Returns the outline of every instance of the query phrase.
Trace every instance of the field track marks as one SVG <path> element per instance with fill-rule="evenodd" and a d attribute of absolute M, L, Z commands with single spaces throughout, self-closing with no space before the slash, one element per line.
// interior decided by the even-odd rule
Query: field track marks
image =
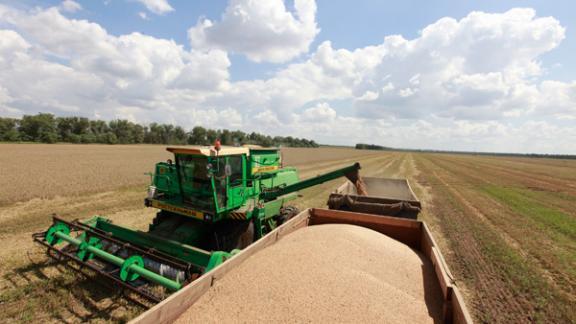
<path fill-rule="evenodd" d="M 574 277 L 570 275 L 570 267 L 564 269 L 562 259 L 555 255 L 555 244 L 539 232 L 524 226 L 523 216 L 509 211 L 503 206 L 481 193 L 477 187 L 461 184 L 471 180 L 475 183 L 477 179 L 469 177 L 471 168 L 466 168 L 451 164 L 434 156 L 426 155 L 426 164 L 438 179 L 432 183 L 437 192 L 446 191 L 464 211 L 462 215 L 468 220 L 478 220 L 466 226 L 464 222 L 458 223 L 464 227 L 478 227 L 480 235 L 476 237 L 488 259 L 499 272 L 500 277 L 506 284 L 532 319 L 545 318 L 551 322 L 564 322 L 570 318 L 574 319 L 574 312 L 569 310 L 570 304 L 574 304 L 573 283 Z M 455 234 L 446 234 L 454 241 Z M 468 258 L 468 255 L 459 254 L 459 258 Z M 550 248 L 544 246 L 547 240 Z M 477 296 L 482 294 L 472 292 Z M 479 211 L 480 215 L 473 210 Z M 473 284 L 477 291 L 477 286 Z"/>
<path fill-rule="evenodd" d="M 457 169 L 463 171 L 458 179 L 465 177 L 469 177 L 474 178 L 474 181 L 462 182 L 462 185 L 467 184 L 472 187 L 485 184 L 495 184 L 504 187 L 524 188 L 539 194 L 530 198 L 536 200 L 545 205 L 557 209 L 568 215 L 576 216 L 576 198 L 568 194 L 563 192 L 556 186 L 542 188 L 542 184 L 535 183 L 529 179 L 525 177 L 512 174 L 503 170 L 486 172 L 485 168 L 476 164 L 472 161 L 467 161 L 452 159 L 448 157 L 435 156 L 435 160 L 450 164 L 450 169 L 455 173 Z"/>
<path fill-rule="evenodd" d="M 522 179 L 524 183 L 527 183 L 529 187 L 538 188 L 554 192 L 564 192 L 569 194 L 576 198 L 576 183 L 570 180 L 552 176 L 547 174 L 536 174 L 511 167 L 500 166 L 494 163 L 489 163 L 482 160 L 470 160 L 470 158 L 450 157 L 450 160 L 455 163 L 459 163 L 470 166 L 473 165 L 481 167 L 487 174 L 494 172 L 500 174 L 505 174 L 509 177 L 513 176 L 519 179 Z M 576 167 L 573 172 L 576 173 Z"/>
<path fill-rule="evenodd" d="M 457 265 L 456 273 L 464 276 L 463 280 L 468 295 L 476 296 L 470 300 L 479 318 L 486 317 L 482 320 L 496 321 L 499 315 L 509 313 L 508 320 L 523 321 L 527 305 L 520 302 L 504 282 L 506 281 L 500 273 L 497 265 L 484 253 L 484 243 L 481 239 L 487 234 L 494 235 L 482 220 L 478 220 L 467 204 L 462 204 L 462 198 L 454 187 L 445 185 L 436 188 L 435 196 L 435 212 L 442 221 L 442 227 L 450 241 L 453 252 L 451 263 Z M 426 159 L 425 167 L 426 173 L 440 183 L 446 183 L 445 176 L 437 167 Z"/>
<path fill-rule="evenodd" d="M 555 178 L 560 177 L 574 181 L 576 180 L 576 160 L 551 159 L 529 158 L 515 158 L 507 159 L 503 157 L 486 157 L 474 156 L 472 159 L 482 162 L 504 166 L 509 166 L 515 169 L 522 170 L 531 174 L 548 176 Z M 462 156 L 461 158 L 466 158 Z"/>
<path fill-rule="evenodd" d="M 444 178 L 438 177 L 443 185 L 449 188 L 453 195 L 458 198 L 463 205 L 495 233 L 499 235 L 506 243 L 517 251 L 526 260 L 530 259 L 541 267 L 544 277 L 550 279 L 549 283 L 558 287 L 552 278 L 554 277 L 549 270 L 549 262 L 531 253 L 530 249 L 525 248 L 535 241 L 529 235 L 534 232 L 530 230 L 519 230 L 519 224 L 526 221 L 523 216 L 506 210 L 507 208 L 499 202 L 476 191 L 473 191 L 473 188 L 468 186 L 464 187 L 460 186 L 457 188 Z M 459 179 L 466 179 L 465 176 L 469 176 L 477 181 L 483 181 L 471 175 L 468 171 L 465 175 L 461 172 L 457 172 L 455 168 L 439 164 L 439 160 L 434 160 L 436 166 L 444 170 L 445 174 L 449 174 L 451 179 L 455 177 Z M 554 242 L 543 237 L 538 237 L 538 246 L 533 249 L 542 251 L 542 245 L 553 246 Z M 466 197 L 474 197 L 473 201 Z"/>
<path fill-rule="evenodd" d="M 576 291 L 576 282 L 573 270 L 574 266 L 573 259 L 568 257 L 576 248 L 576 244 L 571 238 L 546 227 L 535 220 L 511 209 L 506 205 L 485 194 L 480 190 L 482 183 L 487 181 L 484 175 L 472 172 L 470 167 L 466 168 L 457 164 L 451 164 L 449 160 L 433 159 L 434 163 L 441 168 L 454 179 L 467 180 L 478 183 L 476 188 L 469 186 L 459 186 L 457 191 L 459 195 L 466 194 L 469 202 L 472 198 L 473 205 L 477 206 L 496 233 L 501 234 L 502 238 L 521 255 L 533 264 L 534 271 L 538 271 L 541 275 L 552 286 L 567 297 L 573 299 Z M 453 186 L 448 182 L 445 186 Z"/>

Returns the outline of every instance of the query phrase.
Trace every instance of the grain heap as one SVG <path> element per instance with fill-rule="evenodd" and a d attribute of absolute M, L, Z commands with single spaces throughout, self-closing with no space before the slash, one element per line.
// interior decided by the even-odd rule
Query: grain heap
<path fill-rule="evenodd" d="M 219 281 L 178 319 L 178 323 L 265 322 L 324 322 L 430 323 L 441 318 L 441 293 L 433 273 L 432 265 L 425 258 L 401 243 L 370 229 L 351 225 L 331 224 L 306 227 L 288 235 L 273 245 L 253 255 Z"/>

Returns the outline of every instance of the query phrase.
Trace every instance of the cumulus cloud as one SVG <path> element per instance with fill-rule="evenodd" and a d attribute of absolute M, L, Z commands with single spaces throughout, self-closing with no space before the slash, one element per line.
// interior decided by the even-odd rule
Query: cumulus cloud
<path fill-rule="evenodd" d="M 167 0 L 135 0 L 142 4 L 151 12 L 158 15 L 162 15 L 172 11 L 174 10 Z"/>
<path fill-rule="evenodd" d="M 337 115 L 336 111 L 330 107 L 328 103 L 323 102 L 318 104 L 315 106 L 307 109 L 303 112 L 301 116 L 304 121 L 314 122 L 318 122 L 322 123 L 324 122 L 328 122 L 335 119 Z"/>
<path fill-rule="evenodd" d="M 168 106 L 167 101 L 185 98 L 198 101 L 214 92 L 220 91 L 228 86 L 228 70 L 230 63 L 226 53 L 218 50 L 204 51 L 188 51 L 171 40 L 160 39 L 138 33 L 116 36 L 110 35 L 100 25 L 83 20 L 70 19 L 62 15 L 57 7 L 31 12 L 21 12 L 0 6 L 0 20 L 13 26 L 16 30 L 0 30 L 0 52 L 2 56 L 0 60 L 0 84 L 13 99 L 11 103 L 3 103 L 24 113 L 43 111 L 61 112 L 80 111 L 87 115 L 102 115 L 110 118 L 122 115 L 127 106 L 140 110 L 156 110 Z"/>
<path fill-rule="evenodd" d="M 60 6 L 63 11 L 68 12 L 74 12 L 78 11 L 82 9 L 82 6 L 78 3 L 72 0 L 66 0 L 62 2 Z"/>
<path fill-rule="evenodd" d="M 68 18 L 62 6 L 24 11 L 0 5 L 0 115 L 16 117 L 41 111 L 108 119 L 125 118 L 141 122 L 167 122 L 184 126 L 229 127 L 252 131 L 312 138 L 322 143 L 337 144 L 373 143 L 399 147 L 514 152 L 575 153 L 576 82 L 546 81 L 540 57 L 557 47 L 566 35 L 564 29 L 555 18 L 536 16 L 533 9 L 515 9 L 502 13 L 473 12 L 461 19 L 444 18 L 426 27 L 413 40 L 397 35 L 386 36 L 381 43 L 355 49 L 335 48 L 330 41 L 323 41 L 302 61 L 284 66 L 264 79 L 230 82 L 228 51 L 242 53 L 256 61 L 285 61 L 308 51 L 309 43 L 317 33 L 314 2 L 295 1 L 295 12 L 289 12 L 281 1 L 252 3 L 238 0 L 230 3 L 220 21 L 210 23 L 215 29 L 196 26 L 191 31 L 204 33 L 190 50 L 174 41 L 137 33 L 112 35 L 101 25 L 85 20 Z M 259 34 L 245 43 L 253 47 L 241 48 L 226 40 L 230 27 L 235 31 L 255 29 Z M 266 22 L 255 20 L 263 7 L 270 10 Z M 282 44 L 274 39 L 275 35 L 285 40 Z M 231 16 L 237 13 L 246 21 Z M 290 48 L 280 51 L 280 45 Z"/>
<path fill-rule="evenodd" d="M 266 61 L 279 63 L 288 61 L 308 51 L 310 45 L 319 31 L 315 20 L 316 10 L 316 4 L 314 0 L 294 0 L 294 12 L 289 11 L 282 0 L 253 1 L 249 0 L 231 0 L 219 22 L 206 19 L 200 19 L 195 27 L 189 29 L 188 34 L 193 47 L 208 48 L 217 48 L 232 52 L 244 54 L 251 60 L 258 62 Z"/>
<path fill-rule="evenodd" d="M 539 87 L 531 80 L 543 73 L 537 58 L 557 46 L 565 36 L 565 31 L 558 21 L 550 17 L 537 18 L 533 9 L 514 9 L 501 14 L 474 12 L 459 21 L 451 18 L 444 18 L 424 28 L 417 39 L 407 40 L 398 35 L 388 36 L 380 47 L 383 55 L 378 65 L 355 89 L 357 100 L 355 106 L 361 115 L 367 117 L 381 117 L 392 114 L 404 118 L 420 118 L 431 114 L 459 119 L 498 119 L 510 114 L 510 110 L 525 106 L 520 113 L 528 113 L 533 103 L 540 100 L 525 95 L 542 96 L 542 91 L 526 91 L 527 87 Z M 371 102 L 362 96 L 368 91 L 379 95 Z M 413 77 L 418 75 L 418 83 Z"/>

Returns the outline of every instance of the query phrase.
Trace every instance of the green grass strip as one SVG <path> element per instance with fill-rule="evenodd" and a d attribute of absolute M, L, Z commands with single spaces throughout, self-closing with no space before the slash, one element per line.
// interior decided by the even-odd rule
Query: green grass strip
<path fill-rule="evenodd" d="M 517 213 L 528 217 L 547 228 L 567 236 L 572 239 L 576 239 L 576 218 L 573 217 L 561 211 L 545 205 L 535 200 L 534 196 L 538 194 L 529 189 L 505 187 L 492 185 L 482 186 L 482 191 L 504 204 Z"/>

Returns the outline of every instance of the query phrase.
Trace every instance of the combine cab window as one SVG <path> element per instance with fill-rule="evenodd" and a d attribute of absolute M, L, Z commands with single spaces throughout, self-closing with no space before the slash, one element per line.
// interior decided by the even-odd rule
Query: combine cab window
<path fill-rule="evenodd" d="M 180 176 L 181 186 L 183 194 L 183 200 L 185 202 L 203 209 L 213 209 L 213 201 L 211 181 L 207 169 L 208 162 L 207 158 L 194 156 L 182 155 L 177 155 L 177 165 Z"/>
<path fill-rule="evenodd" d="M 229 173 L 229 166 L 226 165 L 226 157 L 219 157 L 215 162 L 216 169 L 214 173 L 215 177 L 214 182 L 215 180 L 217 203 L 220 208 L 225 208 L 227 203 L 226 186 L 227 170 Z"/>
<path fill-rule="evenodd" d="M 203 210 L 214 210 L 216 203 L 219 208 L 227 208 L 229 201 L 229 189 L 241 187 L 243 179 L 243 159 L 242 155 L 236 156 L 209 157 L 185 155 L 177 155 L 176 159 L 180 180 L 183 195 L 182 196 L 183 202 Z M 212 185 L 213 180 L 214 188 Z"/>
<path fill-rule="evenodd" d="M 241 186 L 243 178 L 242 156 L 231 156 L 221 157 L 217 159 L 217 168 L 214 173 L 215 175 L 215 186 L 218 206 L 221 208 L 227 208 L 229 204 L 229 190 Z"/>
<path fill-rule="evenodd" d="M 243 184 L 242 183 L 242 156 L 231 156 L 229 157 L 228 158 L 228 163 L 230 170 L 230 177 L 229 179 L 231 186 L 235 186 Z"/>

